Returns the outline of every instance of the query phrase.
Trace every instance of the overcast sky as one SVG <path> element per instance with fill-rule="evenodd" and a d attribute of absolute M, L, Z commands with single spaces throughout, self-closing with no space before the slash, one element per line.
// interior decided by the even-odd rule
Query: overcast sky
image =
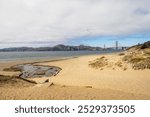
<path fill-rule="evenodd" d="M 84 44 L 96 46 L 101 46 L 106 43 L 108 46 L 112 46 L 117 39 L 121 45 L 128 46 L 150 40 L 150 0 L 0 0 L 0 48 L 8 47 L 21 46 L 31 46 L 35 47 L 40 46 L 52 46 L 60 43 L 73 45 Z"/>

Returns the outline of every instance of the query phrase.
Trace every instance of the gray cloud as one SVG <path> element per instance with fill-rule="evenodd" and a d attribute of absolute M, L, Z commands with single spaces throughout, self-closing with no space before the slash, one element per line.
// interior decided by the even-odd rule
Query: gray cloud
<path fill-rule="evenodd" d="M 145 9 L 141 9 L 139 8 L 135 10 L 135 13 L 139 15 L 148 15 L 150 12 Z"/>
<path fill-rule="evenodd" d="M 73 38 L 91 35 L 89 36 L 107 36 L 116 35 L 116 36 L 132 34 L 150 32 L 150 25 L 148 25 L 150 22 L 150 0 L 0 0 L 0 42 L 10 43 L 11 42 L 31 42 L 36 41 L 49 42 L 53 41 L 56 43 L 64 43 Z M 17 43 L 16 46 L 20 46 Z M 3 46 L 2 43 L 0 45 Z"/>

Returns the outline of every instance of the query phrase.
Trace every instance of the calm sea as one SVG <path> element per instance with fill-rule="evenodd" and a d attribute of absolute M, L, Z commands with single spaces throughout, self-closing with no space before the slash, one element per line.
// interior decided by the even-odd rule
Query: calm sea
<path fill-rule="evenodd" d="M 6 61 L 21 60 L 32 60 L 47 59 L 53 60 L 54 59 L 59 59 L 71 57 L 76 57 L 84 55 L 92 55 L 106 53 L 111 53 L 116 51 L 45 51 L 35 52 L 31 51 L 33 52 L 29 51 L 31 52 L 0 52 L 0 61 Z"/>

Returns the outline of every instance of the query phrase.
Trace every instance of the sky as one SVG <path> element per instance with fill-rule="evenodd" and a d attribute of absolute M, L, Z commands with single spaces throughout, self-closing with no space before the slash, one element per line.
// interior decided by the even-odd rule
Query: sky
<path fill-rule="evenodd" d="M 104 43 L 107 47 L 111 47 L 115 46 L 115 41 L 119 41 L 119 46 L 130 46 L 147 41 L 150 41 L 150 0 L 0 0 L 0 48 L 15 47 L 20 47 L 24 46 L 31 47 L 36 47 L 53 46 L 58 44 L 77 45 L 83 44 L 93 46 L 99 46 L 103 47 Z"/>

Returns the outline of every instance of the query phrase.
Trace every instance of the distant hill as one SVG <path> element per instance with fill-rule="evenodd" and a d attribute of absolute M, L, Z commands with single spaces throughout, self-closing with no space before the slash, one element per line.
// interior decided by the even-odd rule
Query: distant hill
<path fill-rule="evenodd" d="M 133 50 L 137 50 L 150 49 L 150 41 L 146 42 L 145 43 L 136 45 L 129 48 L 126 50 L 132 51 Z"/>
<path fill-rule="evenodd" d="M 40 47 L 36 48 L 28 47 L 20 47 L 8 48 L 0 49 L 1 52 L 5 52 L 16 51 L 83 51 L 81 50 L 90 51 L 95 51 L 104 50 L 100 47 L 95 47 L 82 45 L 76 46 L 71 46 L 60 44 L 53 47 Z"/>

